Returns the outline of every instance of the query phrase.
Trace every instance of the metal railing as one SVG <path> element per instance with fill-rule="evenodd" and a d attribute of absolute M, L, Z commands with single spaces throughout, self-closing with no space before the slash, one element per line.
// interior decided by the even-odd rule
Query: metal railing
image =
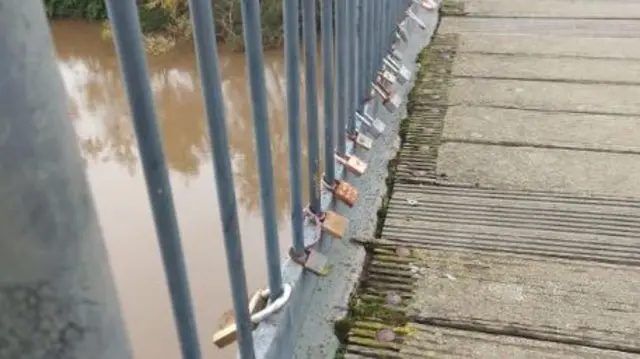
<path fill-rule="evenodd" d="M 71 358 L 130 358 L 111 277 L 105 269 L 106 257 L 95 213 L 64 104 L 65 100 L 41 0 L 6 1 L 0 14 L 0 69 L 5 76 L 0 82 L 0 167 L 4 174 L 0 189 L 0 205 L 3 211 L 0 246 L 0 358 L 66 357 Z M 370 149 L 375 138 L 385 130 L 385 123 L 373 117 L 371 108 L 380 102 L 389 112 L 398 109 L 400 98 L 392 92 L 394 84 L 409 81 L 410 73 L 399 61 L 401 47 L 407 36 L 406 21 L 421 22 L 414 12 L 433 9 L 436 5 L 430 1 L 387 0 L 321 0 L 320 33 L 324 111 L 324 169 L 320 165 L 318 110 L 316 0 L 283 0 L 291 199 L 292 241 L 288 259 L 320 276 L 325 273 L 327 259 L 316 249 L 323 233 L 336 237 L 344 236 L 347 220 L 331 209 L 337 199 L 352 207 L 358 194 L 346 180 L 346 172 L 362 175 L 367 165 L 355 156 L 355 147 Z M 241 0 L 242 20 L 259 171 L 269 288 L 249 300 L 245 275 L 220 76 L 212 0 L 188 0 L 210 138 L 215 177 L 236 324 L 217 334 L 216 344 L 223 345 L 237 338 L 241 358 L 255 358 L 252 325 L 285 305 L 295 283 L 283 283 L 274 196 L 274 185 L 264 73 L 259 0 Z M 107 0 L 108 12 L 130 106 L 183 358 L 202 358 L 177 220 L 149 81 L 136 0 Z M 309 177 L 309 204 L 303 210 L 300 117 L 300 11 L 302 20 Z M 35 306 L 58 308 L 49 313 L 38 307 L 39 319 L 27 314 Z M 19 162 L 13 156 L 26 152 L 31 157 Z M 55 337 L 75 330 L 73 339 Z M 268 304 L 258 307 L 262 295 Z M 45 320 L 49 327 L 39 326 Z"/>

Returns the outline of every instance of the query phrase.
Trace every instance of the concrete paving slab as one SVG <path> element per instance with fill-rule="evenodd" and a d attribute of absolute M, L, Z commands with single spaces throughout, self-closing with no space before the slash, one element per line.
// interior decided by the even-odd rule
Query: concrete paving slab
<path fill-rule="evenodd" d="M 611 0 L 606 2 L 596 1 L 541 0 L 532 1 L 528 0 L 481 0 L 477 1 L 469 1 L 465 2 L 465 10 L 469 16 L 489 16 L 512 17 L 555 17 L 578 18 L 597 18 L 601 19 L 606 18 L 618 19 L 623 18 L 636 18 L 640 19 L 640 3 L 636 2 Z"/>
<path fill-rule="evenodd" d="M 512 146 L 527 146 L 608 151 L 623 153 L 640 153 L 640 116 L 614 116 L 553 112 L 526 111 L 511 109 L 465 106 L 455 106 L 448 109 L 442 137 L 443 142 L 468 142 L 498 144 L 504 144 Z"/>
<path fill-rule="evenodd" d="M 595 58 L 630 59 L 640 59 L 640 38 L 599 38 L 538 35 L 492 34 L 474 33 L 466 33 L 459 36 L 459 53 L 474 52 L 500 54 L 529 55 L 554 57 Z"/>
<path fill-rule="evenodd" d="M 461 183 L 476 184 L 484 187 L 587 193 L 597 193 L 627 196 L 640 196 L 640 182 L 637 177 L 640 172 L 640 156 L 636 155 L 567 150 L 455 143 L 445 143 L 440 149 L 438 158 L 437 169 L 439 173 L 446 174 L 448 180 Z"/>
<path fill-rule="evenodd" d="M 639 201 L 625 198 L 579 196 L 566 193 L 527 192 L 496 189 L 398 184 L 389 207 L 382 239 L 401 247 L 411 248 L 412 265 L 420 275 L 413 285 L 407 311 L 409 319 L 401 351 L 409 357 L 416 356 L 491 358 L 495 357 L 552 358 L 574 357 L 579 358 L 637 358 L 640 353 L 640 293 L 640 247 L 637 240 L 640 235 Z"/>
<path fill-rule="evenodd" d="M 442 20 L 439 30 L 440 34 L 454 33 L 458 34 L 465 33 L 514 34 L 530 34 L 560 36 L 581 36 L 597 38 L 640 38 L 640 21 L 634 20 L 615 20 L 581 19 L 570 20 L 551 18 L 499 18 L 447 17 Z"/>
<path fill-rule="evenodd" d="M 563 344 L 552 342 L 527 339 L 504 335 L 495 335 L 470 331 L 445 328 L 412 323 L 408 325 L 413 331 L 401 353 L 403 358 L 428 357 L 442 359 L 455 359 L 464 358 L 487 359 L 505 358 L 514 359 L 537 359 L 541 358 L 548 359 L 637 359 L 639 355 L 610 350 L 605 350 L 588 347 Z"/>
<path fill-rule="evenodd" d="M 539 81 L 499 80 L 491 79 L 459 79 L 452 79 L 452 86 L 450 90 L 448 104 L 453 105 L 463 105 L 492 106 L 550 111 L 591 112 L 602 114 L 617 114 L 640 115 L 640 86 L 601 84 L 585 84 Z"/>
<path fill-rule="evenodd" d="M 640 84 L 640 61 L 636 60 L 573 58 L 564 57 L 560 58 L 538 57 L 530 55 L 505 55 L 467 54 L 459 54 L 454 61 L 452 75 L 458 77 L 477 77 L 511 79 L 525 79 L 576 82 L 596 82 L 609 83 Z"/>
<path fill-rule="evenodd" d="M 640 283 L 630 278 L 640 278 L 640 268 L 555 259 L 483 252 L 439 250 L 429 249 L 415 252 L 427 267 L 422 278 L 418 282 L 411 307 L 416 314 L 417 322 L 459 329 L 465 328 L 500 334 L 608 349 L 640 353 L 640 304 L 637 300 L 640 296 Z"/>
<path fill-rule="evenodd" d="M 387 239 L 410 246 L 419 246 L 427 248 L 466 250 L 484 250 L 497 253 L 505 253 L 543 255 L 557 258 L 591 260 L 597 262 L 640 266 L 640 246 L 636 236 L 640 229 L 640 218 L 636 215 L 640 210 L 640 201 L 632 199 L 597 197 L 581 197 L 568 194 L 528 192 L 470 188 L 423 186 L 396 184 L 395 194 L 389 205 L 383 236 Z"/>

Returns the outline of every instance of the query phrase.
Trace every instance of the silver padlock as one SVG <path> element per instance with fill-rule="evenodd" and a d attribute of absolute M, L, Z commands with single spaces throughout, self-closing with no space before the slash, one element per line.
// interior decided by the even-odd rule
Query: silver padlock
<path fill-rule="evenodd" d="M 369 116 L 365 111 L 364 115 L 356 111 L 356 117 L 360 120 L 362 124 L 368 128 L 370 133 L 375 137 L 378 137 L 384 132 L 385 126 L 384 122 L 383 122 L 378 119 L 374 119 Z"/>
<path fill-rule="evenodd" d="M 416 14 L 411 11 L 411 9 L 409 9 L 406 11 L 406 15 L 414 21 L 415 21 L 418 26 L 423 30 L 427 29 L 426 28 L 426 25 Z"/>
<path fill-rule="evenodd" d="M 398 39 L 406 43 L 407 41 L 408 43 L 408 33 L 405 28 L 404 23 L 400 23 L 397 27 L 397 32 L 396 32 Z"/>
<path fill-rule="evenodd" d="M 395 72 L 398 83 L 403 84 L 411 79 L 411 72 L 403 65 L 399 64 L 389 57 L 385 57 L 383 60 L 384 64 L 390 68 Z"/>
<path fill-rule="evenodd" d="M 398 79 L 402 79 L 404 82 L 402 83 L 405 83 L 411 79 L 412 75 L 411 71 L 403 65 L 401 65 L 398 74 L 397 72 L 397 77 Z"/>
<path fill-rule="evenodd" d="M 398 62 L 402 62 L 403 55 L 402 54 L 397 48 L 394 48 L 390 53 L 391 57 L 396 61 Z"/>
<path fill-rule="evenodd" d="M 372 123 L 374 128 L 376 132 L 381 133 L 383 133 L 386 127 L 385 123 L 380 120 L 376 118 Z"/>
<path fill-rule="evenodd" d="M 384 107 L 390 112 L 394 112 L 401 106 L 402 102 L 402 100 L 398 94 L 394 94 L 390 96 L 385 100 L 383 102 Z"/>
<path fill-rule="evenodd" d="M 359 146 L 367 150 L 371 150 L 373 143 L 373 139 L 361 133 L 358 133 L 355 139 L 355 143 Z"/>
<path fill-rule="evenodd" d="M 365 111 L 364 115 L 371 123 L 374 130 L 379 133 L 383 133 L 386 127 L 385 123 L 377 118 L 373 118 L 368 114 Z"/>
<path fill-rule="evenodd" d="M 397 82 L 397 78 L 396 77 L 390 70 L 386 69 L 384 69 L 380 74 L 382 79 L 388 83 L 386 84 L 392 85 L 396 83 Z"/>

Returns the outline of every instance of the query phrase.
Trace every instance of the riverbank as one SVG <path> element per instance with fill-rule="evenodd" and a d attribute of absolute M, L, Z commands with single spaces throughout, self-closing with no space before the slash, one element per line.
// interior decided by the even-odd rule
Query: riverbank
<path fill-rule="evenodd" d="M 147 49 L 154 54 L 166 52 L 173 48 L 177 41 L 190 39 L 192 35 L 187 0 L 138 0 L 139 15 Z M 82 19 L 102 21 L 104 25 L 103 38 L 110 38 L 111 34 L 105 2 L 101 0 L 44 0 L 47 15 L 51 19 Z M 226 48 L 238 51 L 243 51 L 244 47 L 242 32 L 242 24 L 240 2 L 233 0 L 217 0 L 213 3 L 218 41 L 224 44 Z M 265 49 L 272 49 L 281 47 L 283 39 L 282 20 L 282 0 L 261 0 L 261 7 L 263 43 Z"/>

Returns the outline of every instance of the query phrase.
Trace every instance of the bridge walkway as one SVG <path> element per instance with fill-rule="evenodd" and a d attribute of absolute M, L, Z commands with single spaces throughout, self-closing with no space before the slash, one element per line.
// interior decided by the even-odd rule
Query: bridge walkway
<path fill-rule="evenodd" d="M 445 5 L 438 34 L 420 58 L 422 69 L 412 94 L 384 226 L 380 238 L 366 242 L 370 256 L 358 293 L 353 296 L 344 349 L 338 354 L 346 358 L 640 358 L 640 122 L 640 2 L 612 0 L 476 0 Z"/>

